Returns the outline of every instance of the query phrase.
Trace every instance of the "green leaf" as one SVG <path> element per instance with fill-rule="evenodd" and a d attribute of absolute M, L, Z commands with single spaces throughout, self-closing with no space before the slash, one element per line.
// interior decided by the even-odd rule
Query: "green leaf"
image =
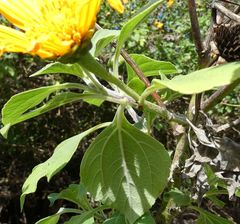
<path fill-rule="evenodd" d="M 105 220 L 103 224 L 127 224 L 127 221 L 126 223 L 125 219 L 124 215 L 123 215 L 119 213 L 115 213 L 112 217 L 106 220 Z M 134 224 L 155 224 L 155 221 L 151 215 L 149 211 L 148 213 L 144 214 L 144 215 L 134 222 Z"/>
<path fill-rule="evenodd" d="M 103 224 L 127 224 L 125 220 L 125 219 L 124 215 L 123 215 L 119 213 L 115 213 L 113 216 L 103 222 Z"/>
<path fill-rule="evenodd" d="M 142 93 L 146 88 L 144 83 L 137 77 L 136 77 L 134 78 L 133 78 L 129 81 L 128 86 L 138 93 L 138 94 L 142 94 Z"/>
<path fill-rule="evenodd" d="M 74 136 L 62 142 L 58 145 L 54 151 L 53 155 L 46 161 L 34 167 L 31 174 L 29 175 L 24 184 L 22 188 L 22 194 L 20 200 L 21 206 L 21 210 L 23 207 L 26 195 L 32 193 L 36 191 L 38 181 L 43 177 L 46 176 L 48 181 L 57 173 L 62 169 L 63 169 L 68 162 L 69 162 L 77 148 L 79 144 L 79 143 L 85 136 L 98 129 L 101 128 L 105 127 L 109 125 L 109 123 L 104 123 L 93 127 L 82 133 Z"/>
<path fill-rule="evenodd" d="M 47 103 L 40 107 L 30 111 L 26 113 L 24 113 L 18 116 L 16 116 L 14 120 L 12 119 L 11 118 L 12 123 L 9 124 L 13 125 L 19 123 L 32 118 L 40 115 L 54 109 L 69 103 L 80 100 L 80 99 L 84 98 L 84 94 L 74 93 L 70 92 L 66 92 L 64 93 L 59 94 L 61 95 L 57 95 L 52 98 Z M 6 112 L 6 115 L 12 115 L 7 113 L 9 112 Z"/>
<path fill-rule="evenodd" d="M 164 194 L 164 200 L 166 201 L 170 201 L 168 200 L 172 199 L 176 205 L 181 206 L 186 206 L 191 204 L 191 198 L 185 193 L 176 188 L 174 188 Z"/>
<path fill-rule="evenodd" d="M 223 208 L 225 205 L 226 204 L 215 196 L 217 195 L 210 195 L 205 197 L 207 198 L 213 202 L 213 204 L 221 208 Z"/>
<path fill-rule="evenodd" d="M 155 76 L 162 74 L 173 74 L 178 72 L 174 65 L 172 63 L 163 61 L 158 61 L 145 56 L 146 55 L 134 54 L 130 54 L 131 57 L 135 62 L 144 74 L 146 77 Z M 131 66 L 127 63 L 126 62 L 127 67 L 128 79 L 128 86 L 134 90 L 139 94 L 143 94 L 142 93 L 146 88 L 144 83 L 139 78 L 135 73 Z"/>
<path fill-rule="evenodd" d="M 114 60 L 114 70 L 117 69 L 118 65 L 118 61 L 120 54 L 120 52 L 125 42 L 131 35 L 133 31 L 150 13 L 156 9 L 163 0 L 151 0 L 148 4 L 141 9 L 140 10 L 137 14 L 126 23 L 121 30 L 121 32 L 118 38 L 116 50 Z"/>
<path fill-rule="evenodd" d="M 31 77 L 33 77 L 48 74 L 58 74 L 56 73 L 69 74 L 74 75 L 81 78 L 84 77 L 83 71 L 82 70 L 79 64 L 76 63 L 72 64 L 64 64 L 59 62 L 55 62 L 47 65 L 40 70 L 30 76 Z"/>
<path fill-rule="evenodd" d="M 111 30 L 105 29 L 101 29 L 96 32 L 91 40 L 92 44 L 92 48 L 91 48 L 90 52 L 93 56 L 97 57 L 106 46 L 115 39 L 116 39 L 120 32 L 119 30 Z"/>
<path fill-rule="evenodd" d="M 171 80 L 162 80 L 154 79 L 152 82 L 152 89 L 161 89 L 168 88 L 180 93 L 185 94 L 194 94 L 206 91 L 212 89 L 212 88 L 230 84 L 240 78 L 240 62 L 235 62 L 219 66 L 203 69 L 196 71 L 187 75 L 182 75 L 176 76 Z"/>
<path fill-rule="evenodd" d="M 80 207 L 87 210 L 89 206 L 88 200 L 87 197 L 87 193 L 85 189 L 82 184 L 71 184 L 68 188 L 63 190 L 59 193 L 53 193 L 48 196 L 48 198 L 50 202 L 50 206 L 52 206 L 55 202 L 57 200 L 62 199 L 70 201 L 78 205 L 78 207 Z"/>
<path fill-rule="evenodd" d="M 239 197 L 240 197 L 240 188 L 238 188 L 235 193 L 236 196 Z"/>
<path fill-rule="evenodd" d="M 85 88 L 80 84 L 75 84 L 66 83 L 62 84 L 58 84 L 53 86 L 42 87 L 35 89 L 30 90 L 17 94 L 10 98 L 10 99 L 4 106 L 2 110 L 2 123 L 5 125 L 9 124 L 13 125 L 43 113 L 57 107 L 58 105 L 62 105 L 66 103 L 71 102 L 79 98 L 80 94 L 66 93 L 62 95 L 58 95 L 52 98 L 47 105 L 45 105 L 36 111 L 35 107 L 39 105 L 44 100 L 52 93 L 56 92 L 56 91 L 68 88 Z"/>
<path fill-rule="evenodd" d="M 206 211 L 200 208 L 193 206 L 190 207 L 192 208 L 198 212 L 200 213 L 200 215 L 197 220 L 197 224 L 233 224 L 233 222 L 231 221 L 216 215 Z"/>
<path fill-rule="evenodd" d="M 38 224 L 57 224 L 61 215 L 67 213 L 80 213 L 81 211 L 76 209 L 62 208 L 60 208 L 58 212 L 56 214 L 46 217 L 42 219 L 35 223 Z"/>
<path fill-rule="evenodd" d="M 90 215 L 93 215 L 89 213 L 92 213 L 90 212 L 86 212 L 81 215 L 79 215 L 71 217 L 72 218 L 68 221 L 64 222 L 64 224 L 95 224 L 94 217 Z M 90 216 L 92 217 L 87 217 Z"/>
<path fill-rule="evenodd" d="M 95 106 L 100 107 L 104 101 L 104 100 L 97 98 L 94 94 L 93 96 L 86 99 L 84 99 L 84 103 L 85 102 L 89 104 L 91 104 Z M 84 94 L 91 96 L 88 94 L 92 94 L 90 92 L 86 91 L 84 91 Z"/>
<path fill-rule="evenodd" d="M 134 127 L 127 121 L 119 108 L 113 123 L 100 134 L 89 147 L 82 160 L 80 171 L 81 181 L 86 188 L 96 199 L 105 203 L 109 204 L 123 214 L 130 223 L 133 223 L 146 212 L 147 212 L 166 185 L 170 167 L 170 159 L 168 154 L 163 145 L 151 137 L 145 134 Z"/>
<path fill-rule="evenodd" d="M 207 176 L 207 180 L 209 185 L 210 185 L 211 188 L 215 189 L 219 186 L 225 189 L 227 189 L 227 185 L 225 181 L 216 176 L 216 175 L 212 169 L 211 166 L 206 163 L 205 165 L 204 163 L 204 171 Z"/>
<path fill-rule="evenodd" d="M 152 59 L 141 54 L 131 54 L 130 56 L 135 62 L 146 77 L 152 76 L 156 76 L 160 74 L 165 74 L 165 75 L 169 74 L 173 74 L 178 73 L 177 69 L 175 67 L 172 63 L 164 61 L 160 61 Z M 130 81 L 137 76 L 131 66 L 126 63 L 127 67 L 128 78 L 128 82 Z"/>
<path fill-rule="evenodd" d="M 204 195 L 204 197 L 207 197 L 217 195 L 224 195 L 222 194 L 227 195 L 228 195 L 228 191 L 225 189 L 220 190 L 218 189 L 213 188 L 213 189 L 208 190 Z"/>
<path fill-rule="evenodd" d="M 11 125 L 9 124 L 6 125 L 0 129 L 0 134 L 5 138 L 7 138 L 9 129 L 10 129 Z"/>
<path fill-rule="evenodd" d="M 100 95 L 93 94 L 87 93 L 88 94 L 82 93 L 84 94 L 69 92 L 61 92 L 56 95 L 51 97 L 51 99 L 44 103 L 41 102 L 48 98 L 50 94 L 61 88 L 68 88 L 64 83 L 59 87 L 52 86 L 48 87 L 43 87 L 36 89 L 31 90 L 14 95 L 4 106 L 2 110 L 2 120 L 4 127 L 0 131 L 0 132 L 6 139 L 10 127 L 16 124 L 32 118 L 40 115 L 54 109 L 64 105 L 70 103 L 84 99 L 89 100 L 98 98 Z M 76 89 L 79 85 L 77 84 L 73 84 Z"/>
<path fill-rule="evenodd" d="M 92 224 L 96 223 L 94 221 L 94 214 L 106 208 L 103 206 L 101 206 L 96 208 L 85 212 L 80 215 L 74 216 L 68 221 L 66 222 L 63 223 L 65 224 Z"/>
<path fill-rule="evenodd" d="M 134 223 L 136 224 L 155 224 L 156 223 L 150 212 L 149 212 L 145 214 Z"/>

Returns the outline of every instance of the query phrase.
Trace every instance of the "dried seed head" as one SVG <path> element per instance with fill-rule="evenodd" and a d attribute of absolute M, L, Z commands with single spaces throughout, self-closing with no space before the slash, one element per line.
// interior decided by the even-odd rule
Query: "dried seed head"
<path fill-rule="evenodd" d="M 221 25 L 215 28 L 214 33 L 215 31 L 215 38 L 214 38 L 221 57 L 223 57 L 226 61 L 231 62 L 236 61 L 240 61 L 240 24 L 236 24 L 238 25 L 227 26 L 225 25 Z"/>

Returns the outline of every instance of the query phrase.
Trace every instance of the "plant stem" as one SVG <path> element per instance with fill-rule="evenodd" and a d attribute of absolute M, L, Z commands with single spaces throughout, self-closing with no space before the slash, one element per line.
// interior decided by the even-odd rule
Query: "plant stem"
<path fill-rule="evenodd" d="M 78 62 L 81 66 L 97 76 L 115 85 L 120 89 L 127 95 L 121 95 L 123 96 L 118 95 L 116 98 L 116 94 L 114 94 L 115 96 L 108 94 L 112 91 L 107 91 L 107 95 L 105 96 L 98 96 L 98 98 L 103 98 L 106 100 L 120 104 L 123 104 L 124 100 L 128 102 L 131 106 L 139 108 L 138 102 L 139 104 L 140 97 L 137 93 L 117 78 L 109 73 L 101 64 L 97 62 L 93 56 L 88 52 L 84 54 L 79 54 L 78 58 Z M 187 125 L 186 118 L 185 116 L 175 114 L 168 111 L 165 107 L 161 107 L 155 104 L 148 101 L 144 100 L 143 105 L 139 105 L 146 107 L 147 110 L 154 112 L 158 114 L 162 117 L 169 121 L 175 121 L 178 123 L 182 124 Z M 132 98 L 134 99 L 132 101 L 131 98 Z"/>
<path fill-rule="evenodd" d="M 123 50 L 122 48 L 121 53 L 122 56 L 125 60 L 131 67 L 139 78 L 145 85 L 146 87 L 150 87 L 151 85 L 151 84 L 147 77 L 146 77 L 138 66 L 132 59 L 124 49 Z M 159 106 L 164 107 L 166 107 L 165 106 L 160 97 L 156 92 L 151 93 L 151 94 L 153 98 L 157 103 Z"/>
<path fill-rule="evenodd" d="M 196 3 L 195 0 L 188 0 L 188 7 L 191 24 L 191 29 L 193 38 L 198 56 L 198 63 L 200 68 L 204 68 L 208 66 L 209 62 L 209 54 L 207 50 L 205 49 L 202 41 L 201 36 L 198 18 L 196 7 Z M 195 98 L 195 114 L 190 116 L 193 117 L 193 121 L 194 123 L 198 121 L 197 120 L 199 112 L 201 106 L 201 102 L 202 94 L 200 93 L 192 96 Z M 190 114 L 192 113 L 192 107 L 190 107 L 189 115 Z"/>
<path fill-rule="evenodd" d="M 180 124 L 184 125 L 188 125 L 185 115 L 180 115 L 173 113 L 170 112 L 164 108 L 160 107 L 159 106 L 155 104 L 145 100 L 143 106 L 145 106 L 146 110 L 148 110 L 152 112 L 154 112 L 160 115 L 162 118 L 167 120 L 168 121 L 174 121 Z"/>
<path fill-rule="evenodd" d="M 97 76 L 115 85 L 124 92 L 131 97 L 136 101 L 138 101 L 140 96 L 133 90 L 116 77 L 112 75 L 98 62 L 95 59 L 88 51 L 87 53 L 83 54 L 81 54 L 78 58 L 78 63 L 83 67 Z"/>
<path fill-rule="evenodd" d="M 120 53 L 121 55 L 125 60 L 128 64 L 133 70 L 139 78 L 145 85 L 146 87 L 150 87 L 151 85 L 150 81 L 148 79 L 143 73 L 139 67 L 129 55 L 126 51 L 125 49 L 121 49 Z M 166 107 L 165 106 L 160 97 L 156 92 L 154 92 L 151 94 L 153 98 L 157 103 L 160 106 Z M 96 24 L 96 29 L 98 30 L 102 29 L 100 25 Z M 116 47 L 116 43 L 112 43 L 112 45 L 115 49 Z"/>
<path fill-rule="evenodd" d="M 202 57 L 202 53 L 204 49 L 203 46 L 201 38 L 201 35 L 199 25 L 198 18 L 196 10 L 196 5 L 195 0 L 188 0 L 188 6 L 190 19 L 191 21 L 192 33 L 196 48 L 197 53 L 198 53 L 200 59 Z"/>
<path fill-rule="evenodd" d="M 86 75 L 90 80 L 84 80 L 86 83 L 87 85 L 87 82 L 92 82 L 92 83 L 97 89 L 99 91 L 103 93 L 106 93 L 105 87 L 102 85 L 94 75 L 86 70 L 84 72 Z"/>
<path fill-rule="evenodd" d="M 95 90 L 85 85 L 78 83 L 64 83 L 62 84 L 58 84 L 60 88 L 64 87 L 64 88 L 79 89 L 80 89 L 88 91 L 92 91 Z"/>
<path fill-rule="evenodd" d="M 143 104 L 147 97 L 153 93 L 157 90 L 157 88 L 153 86 L 151 86 L 146 89 L 145 90 L 140 97 L 139 103 L 141 104 L 139 105 Z M 163 108 L 167 108 L 165 106 L 165 104 Z"/>

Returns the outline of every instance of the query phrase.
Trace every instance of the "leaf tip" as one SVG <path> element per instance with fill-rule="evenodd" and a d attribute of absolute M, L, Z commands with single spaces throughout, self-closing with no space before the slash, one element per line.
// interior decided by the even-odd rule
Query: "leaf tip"
<path fill-rule="evenodd" d="M 0 129 L 0 134 L 6 139 L 7 139 L 9 128 L 10 130 L 11 124 L 10 123 L 6 125 Z"/>

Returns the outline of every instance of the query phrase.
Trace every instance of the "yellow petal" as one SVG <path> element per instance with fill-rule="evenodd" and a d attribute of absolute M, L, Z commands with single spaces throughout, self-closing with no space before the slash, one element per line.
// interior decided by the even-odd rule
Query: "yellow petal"
<path fill-rule="evenodd" d="M 0 48 L 2 53 L 7 52 L 21 52 L 26 53 L 29 46 L 29 42 L 28 42 L 24 33 L 20 31 L 14 29 L 1 25 L 0 26 Z"/>
<path fill-rule="evenodd" d="M 124 11 L 124 7 L 121 0 L 108 0 L 109 5 L 114 9 L 120 13 L 123 13 Z M 128 1 L 125 0 L 124 2 L 124 3 Z"/>
<path fill-rule="evenodd" d="M 96 20 L 96 14 L 98 13 L 100 6 L 101 0 L 91 0 L 82 6 L 81 11 L 81 15 L 79 23 L 80 29 L 82 36 L 85 36 L 88 32 L 88 31 L 94 27 Z"/>
<path fill-rule="evenodd" d="M 14 25 L 24 30 L 25 26 L 26 26 L 30 23 L 39 21 L 38 20 L 39 12 L 35 9 L 37 9 L 35 2 L 36 1 L 20 0 L 17 1 L 13 0 L 0 0 L 0 14 L 1 14 L 10 22 Z"/>

